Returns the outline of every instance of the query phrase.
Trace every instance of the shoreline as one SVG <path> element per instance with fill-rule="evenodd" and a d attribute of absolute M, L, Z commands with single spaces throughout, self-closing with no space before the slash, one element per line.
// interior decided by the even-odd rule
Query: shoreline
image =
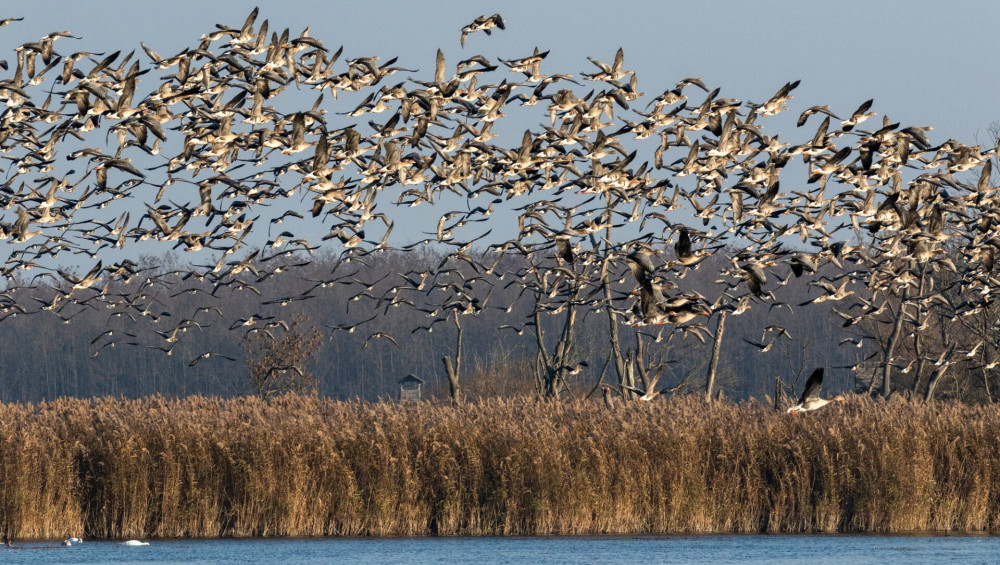
<path fill-rule="evenodd" d="M 213 537 L 143 538 L 151 543 L 232 541 L 236 542 L 279 541 L 343 541 L 347 542 L 366 541 L 415 541 L 424 540 L 433 541 L 456 540 L 586 540 L 643 540 L 733 538 L 810 538 L 814 537 L 833 538 L 906 538 L 922 539 L 943 538 L 1000 538 L 1000 530 L 987 532 L 929 531 L 899 532 L 810 532 L 788 533 L 740 532 L 615 534 L 555 534 L 533 535 L 443 535 L 381 536 L 329 536 Z M 54 549 L 88 544 L 121 544 L 126 538 L 110 539 L 89 539 L 67 546 L 62 544 L 63 539 L 29 539 L 17 540 L 11 548 L 0 545 L 0 551 L 23 549 Z"/>

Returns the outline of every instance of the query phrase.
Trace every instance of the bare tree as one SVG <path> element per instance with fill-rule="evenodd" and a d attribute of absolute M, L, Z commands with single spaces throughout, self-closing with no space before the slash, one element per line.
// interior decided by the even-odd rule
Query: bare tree
<path fill-rule="evenodd" d="M 456 340 L 455 359 L 453 364 L 451 356 L 447 355 L 443 356 L 443 362 L 445 366 L 446 374 L 449 384 L 450 395 L 452 403 L 456 405 L 460 404 L 462 400 L 460 384 L 459 378 L 461 373 L 462 362 L 463 338 L 463 329 L 460 322 L 459 313 L 456 309 L 453 313 L 453 318 L 457 336 Z"/>
<path fill-rule="evenodd" d="M 322 336 L 316 328 L 308 325 L 308 320 L 302 315 L 293 318 L 290 324 L 282 322 L 273 328 L 265 328 L 248 335 L 243 346 L 246 352 L 245 364 L 249 383 L 260 398 L 265 399 L 288 392 L 308 392 L 315 389 L 315 378 L 308 366 L 309 362 L 314 359 L 318 351 Z"/>
<path fill-rule="evenodd" d="M 705 397 L 706 401 L 711 401 L 716 378 L 717 369 L 720 356 L 722 340 L 724 334 L 727 311 L 723 310 L 719 314 L 713 345 L 711 358 L 706 380 L 706 392 Z"/>

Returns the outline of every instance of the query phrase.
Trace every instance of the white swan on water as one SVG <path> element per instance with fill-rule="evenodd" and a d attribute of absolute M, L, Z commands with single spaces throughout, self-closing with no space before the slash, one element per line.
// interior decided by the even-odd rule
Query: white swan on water
<path fill-rule="evenodd" d="M 126 546 L 147 546 L 150 544 L 147 542 L 136 540 L 127 540 L 129 541 L 122 542 L 121 545 Z"/>

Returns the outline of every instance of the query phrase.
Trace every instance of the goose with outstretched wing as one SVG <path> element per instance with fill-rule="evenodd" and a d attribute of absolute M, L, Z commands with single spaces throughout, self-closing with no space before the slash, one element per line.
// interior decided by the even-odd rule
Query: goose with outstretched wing
<path fill-rule="evenodd" d="M 824 399 L 820 397 L 824 368 L 817 368 L 810 376 L 807 382 L 798 404 L 785 411 L 789 414 L 797 414 L 801 412 L 813 411 L 823 407 L 832 402 L 841 402 L 845 400 L 844 395 L 839 395 L 830 399 Z"/>

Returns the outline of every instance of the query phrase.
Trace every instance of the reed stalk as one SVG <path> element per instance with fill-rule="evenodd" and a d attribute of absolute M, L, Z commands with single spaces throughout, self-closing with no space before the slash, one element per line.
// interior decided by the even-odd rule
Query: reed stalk
<path fill-rule="evenodd" d="M 0 404 L 0 529 L 14 539 L 52 539 L 75 535 L 99 538 L 162 537 L 637 534 L 749 532 L 994 532 L 1000 527 L 1000 407 L 855 398 L 812 414 L 789 416 L 760 403 L 705 402 L 691 395 L 653 403 L 634 402 L 608 410 L 599 402 L 547 402 L 524 399 L 479 401 L 458 405 L 346 402 L 286 394 L 267 402 L 256 398 L 62 399 L 41 404 Z"/>

